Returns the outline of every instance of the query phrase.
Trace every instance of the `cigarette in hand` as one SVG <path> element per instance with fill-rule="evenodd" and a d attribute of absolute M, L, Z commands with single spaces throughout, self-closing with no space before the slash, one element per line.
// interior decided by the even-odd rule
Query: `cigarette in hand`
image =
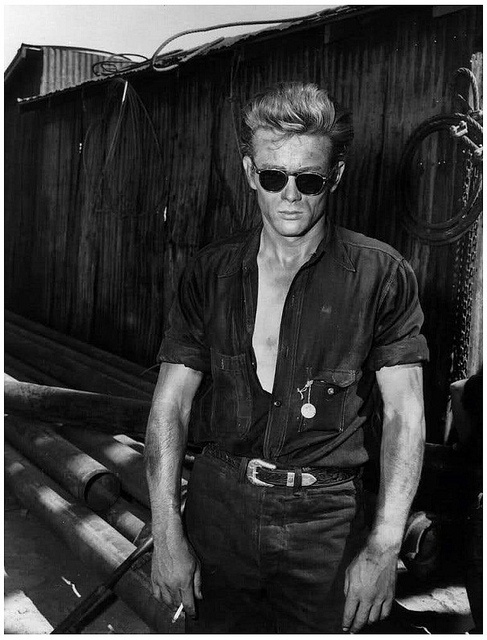
<path fill-rule="evenodd" d="M 177 621 L 183 611 L 183 604 L 181 603 L 175 613 L 173 617 L 171 622 L 174 623 Z"/>

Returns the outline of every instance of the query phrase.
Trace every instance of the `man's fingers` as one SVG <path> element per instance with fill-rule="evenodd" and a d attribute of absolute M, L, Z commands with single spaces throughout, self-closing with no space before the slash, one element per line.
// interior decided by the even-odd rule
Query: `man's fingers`
<path fill-rule="evenodd" d="M 374 604 L 371 608 L 369 612 L 368 619 L 368 624 L 372 624 L 379 621 L 382 617 L 381 610 L 382 612 L 382 604 L 383 603 L 379 602 Z"/>
<path fill-rule="evenodd" d="M 195 570 L 194 577 L 194 589 L 195 597 L 198 599 L 203 599 L 203 597 L 201 587 L 201 570 L 199 564 L 198 564 Z"/>
<path fill-rule="evenodd" d="M 366 625 L 369 619 L 369 614 L 371 607 L 371 603 L 366 601 L 361 603 L 355 613 L 355 614 L 350 630 L 351 633 L 355 633 L 359 631 L 363 627 Z"/>
<path fill-rule="evenodd" d="M 167 607 L 172 608 L 175 600 L 167 588 L 158 584 L 153 581 L 152 586 L 154 596 L 163 602 Z"/>
<path fill-rule="evenodd" d="M 185 589 L 180 591 L 180 599 L 183 605 L 184 610 L 186 614 L 192 618 L 196 618 L 196 611 L 194 598 L 193 591 L 193 586 L 191 583 L 190 587 L 185 588 Z"/>
<path fill-rule="evenodd" d="M 151 579 L 151 584 L 152 590 L 154 597 L 158 599 L 162 599 L 159 586 L 152 580 Z"/>
<path fill-rule="evenodd" d="M 390 615 L 392 607 L 393 602 L 393 598 L 388 598 L 383 602 L 381 611 L 381 615 L 380 619 L 382 619 L 386 618 Z"/>
<path fill-rule="evenodd" d="M 369 612 L 367 624 L 372 624 L 384 619 L 388 617 L 391 611 L 392 605 L 392 599 L 388 599 L 383 602 L 376 602 L 371 608 Z"/>
<path fill-rule="evenodd" d="M 343 631 L 348 631 L 352 625 L 357 608 L 359 603 L 357 598 L 349 594 L 346 599 L 345 604 L 344 612 L 342 622 L 342 627 Z"/>
<path fill-rule="evenodd" d="M 349 573 L 348 568 L 345 573 L 344 584 L 344 593 L 346 597 L 348 594 L 350 584 Z"/>

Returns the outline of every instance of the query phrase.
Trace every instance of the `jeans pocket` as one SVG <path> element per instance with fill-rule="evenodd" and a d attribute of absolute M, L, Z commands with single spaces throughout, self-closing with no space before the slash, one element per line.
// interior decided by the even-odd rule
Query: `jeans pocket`
<path fill-rule="evenodd" d="M 211 368 L 213 380 L 212 415 L 212 431 L 215 436 L 236 439 L 241 439 L 248 433 L 251 424 L 252 402 L 247 365 L 247 358 L 246 354 L 231 356 L 223 354 L 211 349 Z"/>

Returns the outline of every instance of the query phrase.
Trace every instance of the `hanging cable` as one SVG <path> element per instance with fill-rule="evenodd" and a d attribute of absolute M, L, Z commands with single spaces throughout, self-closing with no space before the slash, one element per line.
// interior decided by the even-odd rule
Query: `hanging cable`
<path fill-rule="evenodd" d="M 95 76 L 112 75 L 124 71 L 133 69 L 147 64 L 150 59 L 145 56 L 137 54 L 123 53 L 119 54 L 114 54 L 106 59 L 97 62 L 92 65 L 92 70 Z M 141 62 L 136 62 L 130 58 L 141 58 Z"/>
<path fill-rule="evenodd" d="M 175 40 L 183 36 L 198 33 L 204 33 L 215 30 L 232 27 L 273 24 L 297 22 L 319 16 L 319 11 L 318 13 L 300 17 L 289 18 L 269 20 L 241 21 L 225 23 L 183 31 L 167 39 L 160 45 L 151 58 L 151 66 L 156 71 L 165 71 L 165 68 L 157 68 L 156 61 L 162 50 L 169 44 Z"/>
<path fill-rule="evenodd" d="M 122 78 L 114 78 L 108 89 L 108 94 L 101 117 L 97 117 L 87 129 L 81 148 L 82 166 L 90 187 L 89 191 L 92 204 L 98 210 L 122 216 L 138 217 L 159 211 L 164 195 L 164 183 L 151 178 L 144 166 L 144 159 L 151 158 L 150 165 L 154 174 L 163 175 L 162 149 L 152 119 L 139 95 L 127 80 Z M 104 202 L 104 209 L 100 208 Z"/>
<path fill-rule="evenodd" d="M 163 67 L 157 65 L 157 59 L 160 55 L 163 49 L 169 44 L 179 38 L 188 35 L 199 33 L 203 33 L 226 28 L 245 26 L 281 24 L 296 22 L 318 18 L 322 12 L 318 12 L 309 15 L 290 18 L 281 18 L 264 20 L 240 21 L 225 23 L 187 30 L 178 33 L 168 38 L 159 46 L 150 59 L 136 54 L 131 54 L 125 53 L 119 54 L 115 54 L 109 58 L 95 63 L 92 67 L 94 74 L 98 76 L 103 75 L 111 75 L 125 71 L 146 67 L 149 62 L 153 71 L 162 72 L 170 71 L 179 66 L 179 61 L 171 65 Z M 203 44 L 191 52 L 186 53 L 182 50 L 177 50 L 173 52 L 174 56 L 184 56 L 184 62 L 202 53 L 224 40 L 223 36 L 212 42 Z M 131 60 L 132 56 L 142 58 L 139 62 Z"/>

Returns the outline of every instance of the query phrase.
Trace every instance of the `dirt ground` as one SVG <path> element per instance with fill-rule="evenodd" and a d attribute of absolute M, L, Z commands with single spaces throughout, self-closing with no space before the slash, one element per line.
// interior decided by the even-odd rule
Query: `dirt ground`
<path fill-rule="evenodd" d="M 79 603 L 86 596 L 104 580 L 76 558 L 56 535 L 33 515 L 25 510 L 6 489 L 4 508 L 4 576 L 5 582 L 4 599 L 4 634 L 49 634 Z M 118 600 L 81 632 L 87 634 L 148 634 L 153 632 L 123 601 Z"/>

